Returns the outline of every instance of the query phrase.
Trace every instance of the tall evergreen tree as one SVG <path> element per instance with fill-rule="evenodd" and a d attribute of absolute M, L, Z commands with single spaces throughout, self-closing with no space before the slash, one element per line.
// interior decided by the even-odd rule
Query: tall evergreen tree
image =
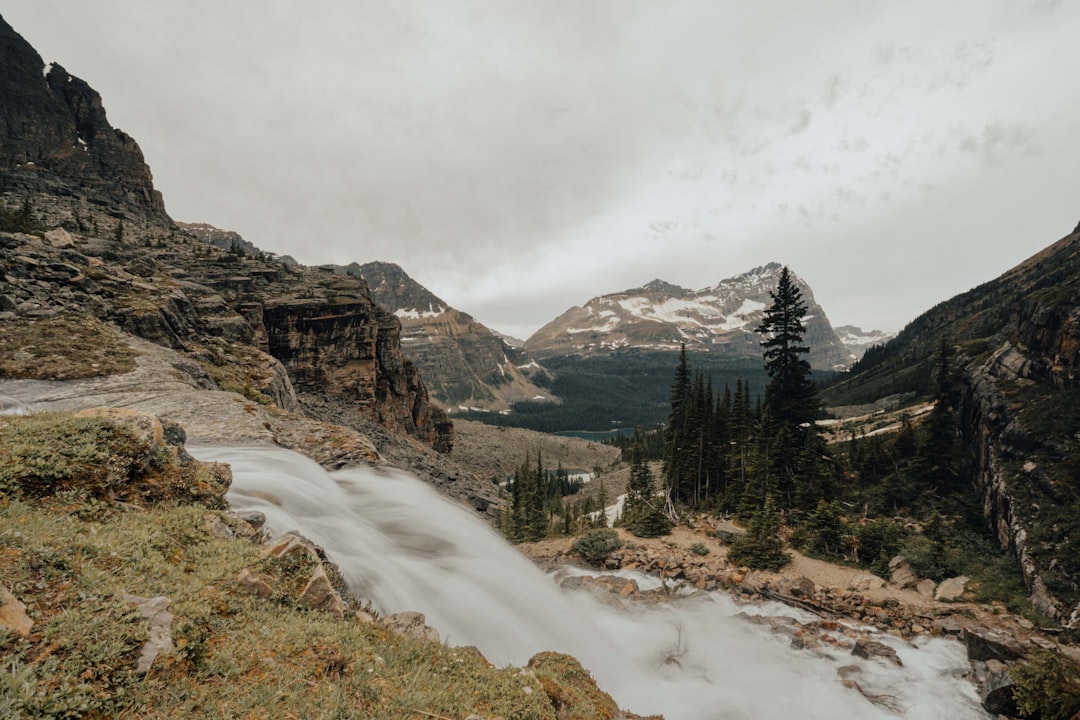
<path fill-rule="evenodd" d="M 764 336 L 761 344 L 764 349 L 765 367 L 770 379 L 765 391 L 765 406 L 777 421 L 789 427 L 798 427 L 815 420 L 819 410 L 816 389 L 810 377 L 811 369 L 807 358 L 810 348 L 803 344 L 807 306 L 802 297 L 801 291 L 792 279 L 789 269 L 785 266 L 782 270 L 776 291 L 769 291 L 773 302 L 755 330 Z"/>
<path fill-rule="evenodd" d="M 820 407 L 808 360 L 809 347 L 803 344 L 807 306 L 788 268 L 783 267 L 776 291 L 769 293 L 773 301 L 756 330 L 763 335 L 765 367 L 770 379 L 765 392 L 762 432 L 771 439 L 765 471 L 781 500 L 789 507 L 795 504 L 799 483 L 814 483 L 814 477 L 800 477 L 800 470 L 811 468 L 808 446 L 817 445 L 817 429 L 815 423 Z M 814 503 L 822 497 L 818 492 L 811 492 L 806 498 Z"/>
<path fill-rule="evenodd" d="M 662 500 L 657 497 L 652 474 L 648 466 L 643 449 L 636 446 L 632 452 L 631 473 L 624 505 L 623 518 L 625 527 L 633 534 L 640 537 L 655 537 L 671 532 L 672 524 L 666 515 Z"/>

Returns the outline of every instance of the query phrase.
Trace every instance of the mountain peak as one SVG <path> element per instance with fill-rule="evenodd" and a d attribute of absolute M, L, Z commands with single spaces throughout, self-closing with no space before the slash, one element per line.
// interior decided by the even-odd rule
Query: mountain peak
<path fill-rule="evenodd" d="M 688 290 L 662 280 L 654 280 L 642 287 L 593 298 L 583 307 L 572 308 L 542 328 L 526 342 L 525 349 L 541 358 L 562 355 L 585 355 L 629 348 L 678 351 L 683 344 L 694 350 L 750 357 L 760 356 L 760 338 L 755 330 L 771 300 L 782 265 L 773 262 L 720 281 L 717 285 L 699 290 Z M 808 304 L 806 342 L 812 347 L 811 362 L 815 368 L 833 369 L 846 367 L 851 361 L 850 355 L 830 325 L 822 309 L 816 304 L 806 283 L 795 278 Z"/>
<path fill-rule="evenodd" d="M 171 225 L 160 193 L 154 189 L 150 170 L 137 143 L 129 135 L 109 124 L 100 95 L 82 80 L 71 75 L 58 63 L 46 64 L 30 44 L 0 16 L 0 49 L 3 55 L 4 72 L 0 74 L 0 97 L 18 100 L 7 103 L 0 117 L 0 183 L 24 192 L 87 199 L 111 212 L 147 216 L 160 224 Z"/>

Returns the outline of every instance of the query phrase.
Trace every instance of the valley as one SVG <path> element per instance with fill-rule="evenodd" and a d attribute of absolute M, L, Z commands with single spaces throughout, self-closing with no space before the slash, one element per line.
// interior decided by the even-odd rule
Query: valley
<path fill-rule="evenodd" d="M 346 717 L 583 720 L 725 717 L 1073 718 L 1080 710 L 1080 514 L 1080 226 L 1010 270 L 919 315 L 897 335 L 831 324 L 808 283 L 782 263 L 767 263 L 693 291 L 660 279 L 569 308 L 518 346 L 414 280 L 401 265 L 361 256 L 347 264 L 306 265 L 206 222 L 174 222 L 136 140 L 110 124 L 97 91 L 39 53 L 0 17 L 0 99 L 0 656 L 0 715 L 14 717 Z M 567 432 L 616 432 L 602 442 Z"/>

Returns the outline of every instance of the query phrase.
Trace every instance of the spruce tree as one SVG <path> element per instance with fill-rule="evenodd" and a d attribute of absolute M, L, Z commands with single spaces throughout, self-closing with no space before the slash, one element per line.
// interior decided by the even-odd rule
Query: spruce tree
<path fill-rule="evenodd" d="M 655 491 L 653 477 L 646 460 L 644 450 L 638 446 L 632 450 L 631 473 L 624 505 L 623 519 L 626 529 L 638 537 L 655 537 L 670 533 L 672 526 Z"/>
<path fill-rule="evenodd" d="M 779 513 L 772 496 L 767 495 L 760 509 L 751 519 L 746 533 L 732 544 L 727 557 L 731 562 L 755 569 L 779 570 L 791 560 L 791 556 L 783 550 L 783 541 L 779 536 L 781 522 Z"/>
<path fill-rule="evenodd" d="M 813 477 L 800 477 L 800 459 L 805 470 L 811 457 L 807 455 L 809 447 L 818 444 L 818 432 L 815 423 L 820 407 L 808 360 L 809 347 L 803 344 L 807 306 L 788 268 L 784 267 L 781 272 L 776 291 L 769 293 L 773 301 L 756 329 L 763 337 L 765 367 L 770 379 L 766 387 L 763 410 L 763 433 L 772 439 L 768 451 L 766 475 L 779 492 L 780 499 L 789 507 L 795 503 L 800 483 L 814 483 Z M 821 495 L 812 491 L 806 499 L 814 505 Z"/>
<path fill-rule="evenodd" d="M 765 392 L 765 405 L 776 420 L 789 427 L 797 427 L 814 422 L 819 410 L 816 389 L 810 377 L 811 369 L 806 357 L 810 349 L 803 342 L 805 331 L 804 320 L 807 309 L 801 291 L 792 279 L 789 269 L 785 266 L 782 270 L 776 291 L 769 291 L 774 304 L 768 308 L 756 331 L 764 337 L 761 344 L 764 349 L 765 367 L 770 379 Z"/>

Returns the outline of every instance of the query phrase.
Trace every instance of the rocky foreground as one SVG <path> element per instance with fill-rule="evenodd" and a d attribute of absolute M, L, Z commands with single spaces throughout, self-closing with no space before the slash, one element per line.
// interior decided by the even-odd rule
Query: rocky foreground
<path fill-rule="evenodd" d="M 773 632 L 790 637 L 792 646 L 812 652 L 823 646 L 846 650 L 859 657 L 875 657 L 884 662 L 900 663 L 893 649 L 873 639 L 883 633 L 910 641 L 923 637 L 953 637 L 964 644 L 971 666 L 971 677 L 988 712 L 1004 717 L 1020 717 L 1013 696 L 1014 681 L 1010 672 L 1017 662 L 1039 651 L 1056 651 L 1080 663 L 1080 648 L 1062 641 L 1059 628 L 1043 628 L 997 604 L 986 605 L 972 601 L 963 576 L 938 583 L 915 576 L 903 558 L 894 559 L 889 581 L 862 570 L 813 559 L 793 551 L 792 561 L 778 572 L 749 569 L 727 562 L 728 543 L 743 531 L 733 524 L 701 515 L 692 527 L 680 526 L 665 538 L 639 538 L 619 529 L 623 545 L 602 559 L 593 575 L 568 575 L 561 580 L 562 586 L 590 592 L 615 603 L 661 602 L 693 592 L 726 592 L 746 602 L 777 601 L 810 612 L 818 618 L 804 623 L 788 617 L 745 616 L 747 621 L 763 624 Z M 569 563 L 581 564 L 583 559 L 572 550 L 573 537 L 520 545 L 523 552 L 547 570 Z M 661 588 L 643 591 L 636 581 L 618 573 L 636 571 L 662 578 Z M 843 683 L 864 693 L 868 699 L 895 710 L 889 697 L 880 697 L 859 685 L 858 676 L 842 677 Z"/>

